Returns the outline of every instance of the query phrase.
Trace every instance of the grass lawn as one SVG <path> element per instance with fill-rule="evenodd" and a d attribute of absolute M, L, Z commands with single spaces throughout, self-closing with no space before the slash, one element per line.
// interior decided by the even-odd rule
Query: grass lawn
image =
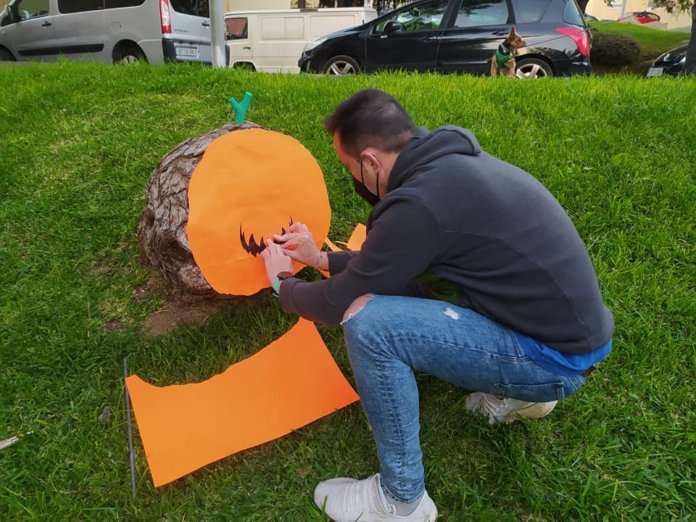
<path fill-rule="evenodd" d="M 293 521 L 324 520 L 311 503 L 316 481 L 339 475 L 364 477 L 378 470 L 372 439 L 358 403 L 281 439 L 223 460 L 160 489 L 154 489 L 137 435 L 137 496 L 131 497 L 121 358 L 128 351 L 130 371 L 159 386 L 203 380 L 254 353 L 287 330 L 293 321 L 267 292 L 225 308 L 205 322 L 181 325 L 171 333 L 152 337 L 144 332 L 146 322 L 164 303 L 165 295 L 150 291 L 149 275 L 139 262 L 136 233 L 149 174 L 163 156 L 188 137 L 200 135 L 233 119 L 227 97 L 255 93 L 248 119 L 295 137 L 311 150 L 323 168 L 333 209 L 331 239 L 345 241 L 354 223 L 365 220 L 369 208 L 355 196 L 320 122 L 337 103 L 358 89 L 374 85 L 396 95 L 419 123 L 430 128 L 452 123 L 471 128 L 485 150 L 527 170 L 544 182 L 567 210 L 586 243 L 617 326 L 614 352 L 582 389 L 543 420 L 494 427 L 464 411 L 465 391 L 421 375 L 422 438 L 429 491 L 446 520 L 647 520 L 692 520 L 696 511 L 696 440 L 695 245 L 696 79 L 643 79 L 617 76 L 529 82 L 462 76 L 375 75 L 345 78 L 269 75 L 187 66 L 109 66 L 61 63 L 0 67 L 0 259 L 0 440 L 21 432 L 34 431 L 17 444 L 0 451 L 0 520 L 174 520 Z M 319 328 L 342 369 L 352 379 L 339 327 Z"/>

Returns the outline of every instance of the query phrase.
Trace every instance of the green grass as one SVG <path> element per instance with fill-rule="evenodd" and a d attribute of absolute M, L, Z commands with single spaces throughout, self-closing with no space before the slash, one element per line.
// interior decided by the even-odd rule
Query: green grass
<path fill-rule="evenodd" d="M 591 21 L 590 26 L 602 32 L 608 32 L 629 35 L 636 39 L 639 43 L 643 52 L 644 57 L 649 58 L 654 58 L 658 55 L 678 45 L 688 43 L 689 39 L 689 33 L 656 29 L 641 25 L 626 23 L 620 23 L 601 21 Z"/>
<path fill-rule="evenodd" d="M 311 494 L 316 481 L 338 475 L 366 476 L 377 470 L 373 441 L 357 403 L 277 441 L 225 459 L 161 489 L 153 488 L 137 437 L 137 497 L 131 497 L 121 358 L 128 351 L 130 370 L 159 385 L 202 380 L 247 357 L 284 332 L 293 321 L 267 293 L 225 309 L 202 325 L 182 325 L 174 333 L 152 338 L 142 332 L 143 321 L 162 304 L 162 297 L 137 298 L 149 275 L 139 264 L 136 233 L 149 174 L 160 159 L 182 141 L 219 126 L 233 118 L 226 98 L 251 90 L 255 95 L 248 119 L 294 136 L 311 150 L 323 168 L 333 208 L 331 238 L 345 241 L 354 222 L 365 220 L 368 208 L 355 197 L 320 123 L 329 110 L 355 90 L 374 85 L 399 97 L 420 125 L 460 124 L 473 130 L 485 150 L 525 169 L 545 183 L 569 212 L 587 245 L 617 325 L 614 353 L 576 394 L 543 420 L 492 428 L 464 411 L 465 391 L 421 375 L 422 435 L 429 491 L 447 520 L 693 520 L 696 505 L 696 394 L 694 202 L 696 80 L 663 78 L 650 81 L 622 76 L 529 82 L 461 76 L 380 75 L 341 79 L 268 75 L 185 66 L 123 67 L 61 63 L 0 67 L 0 259 L 0 439 L 33 429 L 34 434 L 0 453 L 0 520 L 323 520 L 312 505 Z M 339 328 L 321 327 L 321 333 L 347 376 L 351 375 Z M 105 406 L 113 410 L 109 423 L 97 420 Z"/>

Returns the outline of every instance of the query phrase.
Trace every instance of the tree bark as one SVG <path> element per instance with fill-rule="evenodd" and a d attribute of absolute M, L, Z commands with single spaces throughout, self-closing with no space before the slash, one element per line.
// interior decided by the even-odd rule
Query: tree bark
<path fill-rule="evenodd" d="M 242 129 L 260 127 L 250 121 L 240 125 L 228 124 L 199 137 L 187 140 L 168 153 L 151 173 L 146 191 L 146 203 L 138 229 L 140 255 L 142 263 L 152 266 L 160 272 L 166 281 L 170 283 L 175 294 L 179 299 L 193 301 L 223 296 L 211 288 L 193 259 L 188 240 L 186 230 L 188 219 L 188 189 L 191 176 L 209 144 L 217 138 L 231 132 Z"/>
<path fill-rule="evenodd" d="M 686 74 L 696 75 L 696 1 L 691 8 L 692 21 L 690 41 L 687 50 L 686 58 L 683 71 Z"/>
<path fill-rule="evenodd" d="M 579 7 L 583 14 L 586 12 L 586 8 L 589 2 L 589 0 L 577 0 L 577 3 Z"/>

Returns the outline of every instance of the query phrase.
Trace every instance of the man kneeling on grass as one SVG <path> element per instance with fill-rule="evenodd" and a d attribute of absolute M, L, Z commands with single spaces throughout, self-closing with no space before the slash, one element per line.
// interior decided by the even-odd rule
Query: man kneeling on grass
<path fill-rule="evenodd" d="M 306 227 L 298 222 L 261 253 L 270 279 L 284 309 L 320 323 L 342 324 L 359 395 L 375 439 L 380 465 L 379 473 L 364 480 L 340 478 L 320 482 L 314 493 L 315 503 L 335 521 L 434 521 L 438 511 L 425 489 L 419 433 L 419 402 L 414 370 L 425 372 L 476 393 L 467 396 L 466 409 L 487 415 L 491 424 L 546 416 L 559 400 L 574 393 L 597 363 L 609 355 L 614 324 L 612 314 L 603 303 L 597 279 L 582 240 L 564 210 L 542 184 L 522 170 L 483 152 L 471 131 L 450 125 L 431 131 L 415 127 L 412 119 L 395 99 L 379 90 L 364 90 L 343 101 L 326 121 L 339 159 L 350 171 L 356 192 L 373 205 L 366 239 L 360 252 L 318 252 Z M 307 282 L 291 277 L 291 259 L 331 272 L 330 280 Z"/>

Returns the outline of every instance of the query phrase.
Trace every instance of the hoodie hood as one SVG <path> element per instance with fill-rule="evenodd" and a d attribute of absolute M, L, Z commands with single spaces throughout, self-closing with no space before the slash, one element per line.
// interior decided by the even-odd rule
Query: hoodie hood
<path fill-rule="evenodd" d="M 460 154 L 472 156 L 478 156 L 481 152 L 480 145 L 472 132 L 466 129 L 452 125 L 437 128 L 431 132 L 426 128 L 422 127 L 417 129 L 415 135 L 400 153 L 393 167 L 388 181 L 387 192 L 397 188 L 409 179 L 422 166 L 430 163 L 440 157 L 452 154 Z"/>

